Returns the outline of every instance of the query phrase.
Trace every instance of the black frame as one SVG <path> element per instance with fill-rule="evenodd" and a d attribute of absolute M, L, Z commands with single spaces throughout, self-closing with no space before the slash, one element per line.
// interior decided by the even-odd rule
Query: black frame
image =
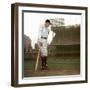
<path fill-rule="evenodd" d="M 88 33 L 87 30 L 88 25 L 87 20 L 88 8 L 86 7 L 68 6 L 54 5 L 49 5 L 39 4 L 35 4 L 29 3 L 31 4 L 23 3 L 14 3 L 16 4 L 12 4 L 11 7 L 11 85 L 15 87 L 28 86 L 35 86 L 48 85 L 52 85 L 63 84 L 78 83 L 87 83 L 88 81 L 88 69 L 87 66 L 88 68 L 87 64 L 88 66 L 87 62 L 88 64 L 87 56 L 88 54 L 87 51 L 88 53 L 87 48 L 88 42 L 87 38 L 88 40 L 87 36 L 88 38 L 87 33 Z M 18 48 L 19 50 L 18 45 L 18 7 L 21 6 L 25 6 L 29 7 L 31 6 L 38 7 L 53 8 L 58 8 L 69 9 L 84 10 L 85 10 L 85 16 L 86 14 L 85 21 L 86 29 L 85 27 L 86 33 L 85 32 L 86 37 L 84 38 L 86 38 L 85 42 L 86 42 L 85 48 L 86 48 L 85 52 L 86 56 L 85 59 L 86 57 L 86 65 L 85 70 L 86 68 L 85 80 L 81 81 L 74 81 L 60 82 L 56 82 L 44 83 L 30 84 L 18 84 Z"/>

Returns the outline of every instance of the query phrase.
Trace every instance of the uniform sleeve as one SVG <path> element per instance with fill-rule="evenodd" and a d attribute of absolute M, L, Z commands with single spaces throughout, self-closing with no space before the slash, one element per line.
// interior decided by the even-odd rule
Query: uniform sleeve
<path fill-rule="evenodd" d="M 53 39 L 55 36 L 57 34 L 50 29 L 49 31 L 48 40 L 48 42 L 49 46 L 53 40 Z"/>
<path fill-rule="evenodd" d="M 38 38 L 38 42 L 41 42 L 42 30 L 43 27 L 41 26 L 39 27 Z"/>
<path fill-rule="evenodd" d="M 51 31 L 53 32 L 52 35 L 54 38 L 56 34 L 55 32 Z"/>

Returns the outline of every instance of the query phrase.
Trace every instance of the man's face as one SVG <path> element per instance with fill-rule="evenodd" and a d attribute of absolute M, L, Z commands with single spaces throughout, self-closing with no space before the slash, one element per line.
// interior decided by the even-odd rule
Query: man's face
<path fill-rule="evenodd" d="M 50 25 L 50 23 L 46 22 L 45 23 L 45 27 L 49 27 Z"/>

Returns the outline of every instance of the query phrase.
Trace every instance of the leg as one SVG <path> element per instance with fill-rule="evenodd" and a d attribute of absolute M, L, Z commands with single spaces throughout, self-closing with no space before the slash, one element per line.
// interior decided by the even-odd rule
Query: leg
<path fill-rule="evenodd" d="M 43 70 L 46 70 L 48 68 L 47 63 L 47 52 L 48 54 L 47 47 L 47 40 L 44 39 L 43 42 L 43 46 L 40 48 L 41 52 L 41 60 L 42 64 L 41 62 L 42 66 L 41 64 Z"/>
<path fill-rule="evenodd" d="M 41 70 L 45 70 L 45 60 L 44 56 L 41 56 Z"/>
<path fill-rule="evenodd" d="M 48 69 L 47 58 L 47 56 L 45 56 L 44 59 L 45 66 L 44 66 L 46 70 Z"/>
<path fill-rule="evenodd" d="M 43 56 L 42 58 L 41 56 L 41 70 L 48 70 L 47 60 L 47 56 Z"/>

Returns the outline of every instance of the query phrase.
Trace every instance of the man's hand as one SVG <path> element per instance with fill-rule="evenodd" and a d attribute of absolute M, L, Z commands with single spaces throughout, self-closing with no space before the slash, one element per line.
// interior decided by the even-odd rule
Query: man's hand
<path fill-rule="evenodd" d="M 43 45 L 40 41 L 40 46 L 42 46 Z"/>

